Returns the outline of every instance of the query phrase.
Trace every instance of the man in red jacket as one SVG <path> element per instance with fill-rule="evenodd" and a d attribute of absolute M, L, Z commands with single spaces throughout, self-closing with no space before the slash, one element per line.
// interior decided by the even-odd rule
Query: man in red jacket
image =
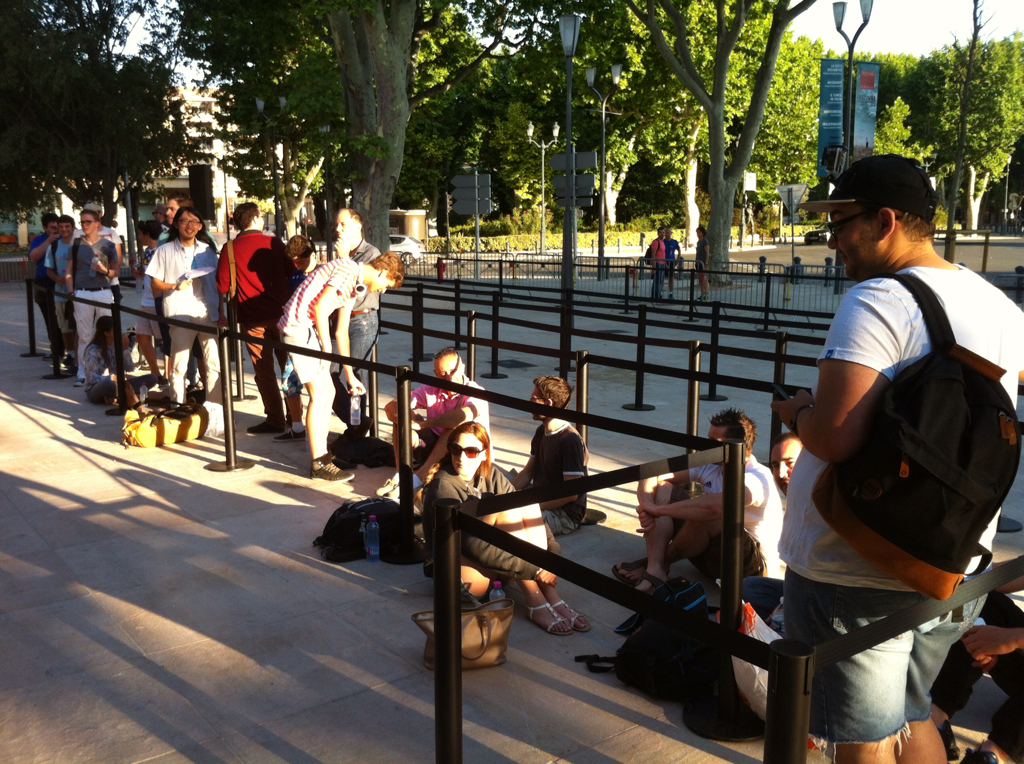
<path fill-rule="evenodd" d="M 243 334 L 254 339 L 280 340 L 277 324 L 282 315 L 283 306 L 289 297 L 287 282 L 294 269 L 294 263 L 287 255 L 282 240 L 262 233 L 262 216 L 256 203 L 244 202 L 236 208 L 233 215 L 233 224 L 240 233 L 222 248 L 217 269 L 217 286 L 222 297 L 234 295 L 235 312 Z M 286 424 L 284 407 L 274 363 L 275 354 L 283 371 L 288 354 L 280 348 L 272 350 L 256 343 L 247 342 L 246 346 L 253 364 L 256 384 L 264 405 L 266 421 L 248 428 L 249 434 L 284 433 Z"/>

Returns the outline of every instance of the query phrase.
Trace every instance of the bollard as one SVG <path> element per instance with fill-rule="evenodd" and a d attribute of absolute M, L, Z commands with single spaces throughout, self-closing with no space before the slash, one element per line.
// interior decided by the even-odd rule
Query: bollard
<path fill-rule="evenodd" d="M 476 331 L 476 310 L 471 310 L 467 312 L 467 373 L 470 380 L 476 381 L 476 360 L 477 356 Z"/>
<path fill-rule="evenodd" d="M 435 737 L 435 761 L 439 764 L 461 764 L 462 756 L 461 611 L 461 534 L 456 523 L 459 502 L 454 499 L 443 499 L 433 503 L 434 521 L 433 525 L 434 547 L 433 580 L 434 593 L 435 645 L 434 687 Z"/>
<path fill-rule="evenodd" d="M 379 437 L 379 399 L 378 376 L 376 370 L 370 370 L 368 374 L 367 399 L 367 407 L 370 418 L 370 424 L 369 435 L 372 437 Z M 371 363 L 377 363 L 377 344 L 375 341 L 371 347 L 370 356 Z"/>
<path fill-rule="evenodd" d="M 62 341 L 58 348 L 51 348 L 52 373 L 43 376 L 42 379 L 55 380 L 66 378 L 71 375 L 64 374 L 61 367 L 63 354 L 55 351 L 64 345 Z M 56 308 L 55 293 L 53 289 L 47 289 L 46 305 L 49 312 L 50 320 L 56 321 Z M 56 329 L 56 335 L 60 336 L 59 325 Z M 66 304 L 62 303 L 62 310 Z"/>
<path fill-rule="evenodd" d="M 492 296 L 491 335 L 491 340 L 495 343 L 499 342 L 499 329 L 500 325 L 499 306 L 499 295 L 495 291 Z M 506 378 L 509 375 L 498 373 L 498 350 L 497 343 L 491 349 L 491 372 L 480 376 L 489 379 L 501 379 Z"/>
<path fill-rule="evenodd" d="M 623 266 L 624 274 L 624 310 L 621 311 L 621 314 L 630 314 L 633 312 L 630 308 L 629 302 L 630 298 L 630 292 L 629 285 L 631 273 L 635 273 L 635 270 L 631 268 L 628 266 Z"/>
<path fill-rule="evenodd" d="M 638 307 L 637 345 L 635 383 L 635 398 L 633 403 L 622 405 L 623 409 L 634 411 L 650 411 L 655 410 L 655 406 L 643 403 L 644 393 L 644 371 L 646 347 L 646 318 L 647 308 L 644 304 Z"/>
<path fill-rule="evenodd" d="M 764 310 L 763 331 L 769 331 L 769 325 L 771 309 L 771 304 L 772 272 L 766 273 L 764 300 Z"/>
<path fill-rule="evenodd" d="M 823 288 L 827 288 L 830 286 L 833 275 L 834 267 L 834 260 L 830 255 L 825 258 L 825 263 Z"/>
<path fill-rule="evenodd" d="M 217 331 L 219 360 L 222 371 L 220 379 L 223 403 L 225 462 L 215 462 L 204 465 L 205 470 L 217 472 L 228 472 L 248 470 L 256 464 L 253 460 L 237 458 L 233 405 L 231 394 L 231 369 L 228 361 L 229 353 L 230 331 L 224 327 L 218 327 Z"/>
<path fill-rule="evenodd" d="M 687 409 L 686 434 L 696 437 L 699 419 L 700 395 L 700 383 L 697 375 L 700 371 L 701 363 L 701 340 L 689 340 L 688 345 L 690 378 L 687 383 Z M 688 448 L 686 453 L 691 453 L 696 449 Z"/>
<path fill-rule="evenodd" d="M 115 300 L 111 305 L 111 314 L 113 325 L 113 330 L 116 352 L 114 353 L 117 397 L 117 405 L 104 411 L 106 415 L 123 417 L 127 410 L 126 380 L 124 364 L 124 357 L 122 344 L 123 336 L 120 306 Z"/>
<path fill-rule="evenodd" d="M 700 399 L 706 401 L 724 401 L 729 399 L 725 396 L 717 394 L 718 348 L 720 340 L 719 334 L 720 316 L 720 303 L 717 301 L 712 304 L 712 318 L 711 339 L 710 360 L 710 380 L 708 384 L 708 393 L 700 396 Z"/>
<path fill-rule="evenodd" d="M 795 285 L 799 283 L 803 272 L 802 259 L 801 255 L 793 258 L 792 267 L 792 284 Z"/>
<path fill-rule="evenodd" d="M 758 283 L 763 283 L 765 279 L 767 258 L 763 254 L 758 259 Z"/>
<path fill-rule="evenodd" d="M 456 279 L 454 289 L 454 332 L 456 336 L 455 348 L 460 350 L 461 346 L 461 279 Z"/>
<path fill-rule="evenodd" d="M 588 350 L 579 350 L 576 354 L 576 408 L 578 412 L 587 413 L 589 401 L 589 387 Z M 585 446 L 588 442 L 588 427 L 584 424 L 578 424 L 577 429 Z"/>
<path fill-rule="evenodd" d="M 778 331 L 776 335 L 776 341 L 773 380 L 774 384 L 784 385 L 786 376 L 786 366 L 784 358 L 788 351 L 788 332 L 784 331 Z M 777 412 L 772 411 L 770 430 L 770 442 L 774 442 L 774 439 L 780 435 L 782 431 L 782 422 Z"/>
<path fill-rule="evenodd" d="M 741 625 L 742 547 L 744 496 L 745 445 L 743 441 L 731 439 L 725 442 L 727 459 L 724 466 L 722 543 L 720 624 L 726 632 L 735 633 Z M 720 667 L 717 698 L 701 698 L 684 710 L 683 719 L 689 729 L 702 737 L 719 740 L 738 741 L 757 739 L 764 734 L 764 724 L 747 705 L 741 702 L 733 671 L 731 654 L 724 650 L 720 652 Z"/>
<path fill-rule="evenodd" d="M 834 285 L 833 293 L 837 295 L 841 294 L 843 290 L 843 285 L 842 283 L 845 277 L 845 265 L 840 261 L 836 266 Z"/>
<path fill-rule="evenodd" d="M 33 277 L 25 279 L 26 287 L 27 311 L 27 321 L 29 337 L 29 352 L 20 354 L 20 357 L 37 357 L 43 355 L 36 350 L 35 316 L 34 311 L 35 308 L 33 299 L 35 286 Z"/>
<path fill-rule="evenodd" d="M 396 370 L 396 400 L 398 404 L 398 420 L 395 425 L 398 429 L 398 467 L 400 486 L 399 496 L 400 512 L 399 549 L 393 550 L 382 546 L 380 558 L 383 562 L 400 565 L 422 563 L 425 558 L 425 550 L 421 540 L 415 538 L 414 525 L 414 497 L 412 457 L 412 416 L 409 378 L 410 366 L 399 366 Z"/>
<path fill-rule="evenodd" d="M 763 757 L 764 764 L 801 764 L 806 761 L 812 683 L 814 671 L 814 648 L 796 640 L 782 639 L 770 643 L 769 675 Z"/>

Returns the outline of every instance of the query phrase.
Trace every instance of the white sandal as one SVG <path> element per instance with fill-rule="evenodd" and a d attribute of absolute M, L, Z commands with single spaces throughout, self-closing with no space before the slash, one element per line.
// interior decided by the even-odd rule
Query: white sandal
<path fill-rule="evenodd" d="M 547 632 L 557 636 L 568 636 L 572 634 L 572 631 L 564 632 L 552 630 L 560 623 L 564 622 L 568 623 L 567 619 L 557 614 L 549 602 L 544 602 L 544 604 L 533 607 L 527 606 L 529 612 L 528 617 L 530 621 Z M 533 615 L 534 611 L 547 609 L 554 619 L 547 627 L 542 626 L 534 619 Z"/>
<path fill-rule="evenodd" d="M 568 621 L 573 631 L 582 632 L 587 632 L 591 630 L 591 626 L 588 621 L 584 621 L 584 627 L 578 627 L 576 623 L 578 619 L 585 619 L 586 617 L 582 614 L 576 611 L 567 605 L 564 600 L 561 600 L 553 605 L 552 604 L 552 609 L 556 608 L 563 605 L 572 617 L 568 619 L 563 619 Z"/>

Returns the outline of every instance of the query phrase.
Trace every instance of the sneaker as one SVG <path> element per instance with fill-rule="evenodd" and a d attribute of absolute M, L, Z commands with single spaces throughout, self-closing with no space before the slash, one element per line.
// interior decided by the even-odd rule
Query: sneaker
<path fill-rule="evenodd" d="M 51 361 L 52 359 L 52 354 L 50 353 L 46 353 L 42 356 L 42 360 L 47 361 Z"/>
<path fill-rule="evenodd" d="M 304 430 L 299 432 L 289 429 L 284 432 L 273 437 L 273 440 L 277 442 L 304 441 L 306 436 L 306 431 Z"/>
<path fill-rule="evenodd" d="M 606 513 L 598 510 L 587 508 L 584 518 L 581 524 L 584 525 L 594 525 L 605 522 L 607 519 Z"/>
<path fill-rule="evenodd" d="M 330 455 L 313 460 L 310 471 L 310 479 L 340 482 L 349 482 L 353 480 L 355 476 L 352 472 L 342 471 L 332 463 Z M 320 461 L 323 459 L 327 461 Z"/>
<path fill-rule="evenodd" d="M 393 499 L 398 497 L 400 488 L 400 483 L 398 479 L 394 477 L 392 477 L 387 480 L 383 486 L 376 491 L 376 495 L 379 497 Z"/>
<path fill-rule="evenodd" d="M 952 762 L 958 761 L 960 757 L 960 750 L 958 746 L 949 720 L 946 720 L 943 725 L 938 727 L 938 731 L 942 740 L 946 753 L 947 761 Z"/>
<path fill-rule="evenodd" d="M 998 757 L 992 752 L 968 749 L 965 757 L 961 760 L 961 764 L 999 764 Z"/>
<path fill-rule="evenodd" d="M 85 383 L 85 379 L 78 378 L 74 384 L 74 387 L 84 387 Z"/>
<path fill-rule="evenodd" d="M 267 420 L 263 422 L 247 428 L 247 433 L 255 435 L 264 434 L 282 434 L 285 432 L 285 428 L 271 425 Z"/>
<path fill-rule="evenodd" d="M 166 386 L 170 384 L 169 379 L 164 376 L 159 376 L 158 379 L 158 385 L 161 386 Z"/>

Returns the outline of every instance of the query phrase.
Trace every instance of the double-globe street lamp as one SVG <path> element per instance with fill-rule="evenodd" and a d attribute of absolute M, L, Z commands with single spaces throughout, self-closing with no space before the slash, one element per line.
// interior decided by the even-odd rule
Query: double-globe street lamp
<path fill-rule="evenodd" d="M 568 292 L 574 285 L 574 268 L 576 217 L 575 182 L 575 153 L 572 136 L 572 87 L 573 61 L 579 37 L 581 18 L 578 14 L 569 14 L 559 17 L 559 28 L 566 61 L 566 193 L 563 229 L 562 264 L 562 280 L 563 298 L 567 300 Z"/>
<path fill-rule="evenodd" d="M 611 97 L 618 89 L 623 65 L 614 63 L 611 67 L 612 86 L 606 95 L 602 95 L 594 86 L 597 71 L 595 67 L 587 67 L 586 72 L 587 84 L 595 94 L 601 104 L 601 135 L 600 158 L 599 220 L 598 253 L 598 280 L 604 280 L 607 276 L 606 270 L 605 247 L 606 200 L 606 127 L 607 105 Z"/>
<path fill-rule="evenodd" d="M 553 128 L 552 135 L 552 140 L 546 143 L 542 140 L 538 142 L 533 139 L 535 129 L 533 124 L 529 123 L 527 129 L 527 136 L 530 143 L 540 148 L 541 152 L 541 212 L 540 235 L 540 250 L 543 255 L 547 252 L 545 236 L 546 232 L 546 219 L 545 186 L 546 182 L 545 173 L 545 151 L 556 143 L 560 132 L 560 127 L 556 122 Z"/>
<path fill-rule="evenodd" d="M 854 52 L 857 40 L 869 21 L 873 5 L 873 0 L 860 0 L 862 22 L 851 40 L 842 28 L 845 17 L 847 5 L 846 0 L 838 0 L 832 4 L 836 30 L 842 35 L 848 46 L 847 83 L 844 105 L 844 144 L 846 148 L 846 154 L 843 169 L 847 169 L 852 161 L 853 139 L 853 103 L 855 82 L 854 77 Z"/>
<path fill-rule="evenodd" d="M 256 104 L 258 112 L 271 125 L 272 145 L 272 171 L 274 191 L 275 236 L 283 239 L 282 230 L 283 214 L 282 216 L 277 161 L 277 144 L 276 121 L 265 114 L 265 101 L 257 97 Z M 287 104 L 287 98 L 279 95 L 280 110 L 283 114 Z"/>

